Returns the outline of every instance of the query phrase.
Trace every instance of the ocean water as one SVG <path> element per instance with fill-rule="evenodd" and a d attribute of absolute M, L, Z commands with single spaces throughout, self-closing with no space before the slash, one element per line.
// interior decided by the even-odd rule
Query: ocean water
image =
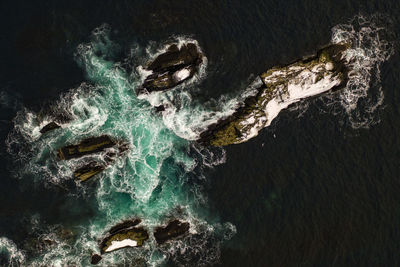
<path fill-rule="evenodd" d="M 191 235 L 164 246 L 157 246 L 153 237 L 142 248 L 126 249 L 104 255 L 100 265 L 107 266 L 354 266 L 394 266 L 398 265 L 399 221 L 399 134 L 398 53 L 398 17 L 400 6 L 396 1 L 372 1 L 365 3 L 350 1 L 321 3 L 317 2 L 234 1 L 229 3 L 176 1 L 133 2 L 75 3 L 62 4 L 54 1 L 39 5 L 22 2 L 2 3 L 4 35 L 0 101 L 1 105 L 2 162 L 0 244 L 0 264 L 6 266 L 88 266 L 92 253 L 98 253 L 98 242 L 112 225 L 129 218 L 140 217 L 149 230 L 175 217 L 191 223 Z M 254 92 L 256 76 L 270 67 L 290 62 L 314 51 L 325 43 L 344 41 L 353 43 L 345 55 L 352 70 L 346 88 L 338 92 L 299 102 L 280 113 L 270 126 L 260 131 L 256 137 L 243 144 L 220 148 L 205 148 L 195 142 L 200 132 L 218 119 L 232 114 L 240 101 Z M 135 91 L 144 78 L 143 66 L 172 43 L 180 44 L 194 41 L 206 58 L 197 76 L 169 92 L 137 97 Z M 66 143 L 75 143 L 83 138 L 106 133 L 129 143 L 130 150 L 91 182 L 82 184 L 71 179 L 73 171 L 87 160 L 56 161 L 55 150 Z M 41 137 L 39 129 L 60 114 L 72 117 L 60 128 Z M 161 104 L 168 106 L 166 112 L 156 113 L 153 107 Z M 51 246 L 40 245 L 43 240 L 51 240 Z M 100 153 L 95 160 L 104 160 Z"/>

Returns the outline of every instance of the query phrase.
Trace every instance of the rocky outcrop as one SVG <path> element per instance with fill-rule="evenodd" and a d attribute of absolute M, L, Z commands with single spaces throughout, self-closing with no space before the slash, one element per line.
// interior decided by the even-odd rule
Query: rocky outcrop
<path fill-rule="evenodd" d="M 258 78 L 262 80 L 262 85 L 255 95 L 247 98 L 234 114 L 212 125 L 205 131 L 200 136 L 199 142 L 206 145 L 219 146 L 225 146 L 244 142 L 257 135 L 260 130 L 268 126 L 281 110 L 286 108 L 290 105 L 303 99 L 307 98 L 340 88 L 346 84 L 348 71 L 349 71 L 344 63 L 343 53 L 350 45 L 343 43 L 339 44 L 332 44 L 321 49 L 314 55 L 281 67 L 275 67 L 261 74 Z"/>
<path fill-rule="evenodd" d="M 139 247 L 143 245 L 145 241 L 149 239 L 149 236 L 147 231 L 144 227 L 138 226 L 141 222 L 141 219 L 133 219 L 131 220 L 127 220 L 112 227 L 107 233 L 106 237 L 100 242 L 99 246 L 101 254 L 111 252 L 120 249 L 130 247 Z M 165 226 L 160 226 L 155 228 L 154 232 L 154 236 L 158 244 L 161 245 L 169 241 L 183 236 L 189 232 L 190 224 L 187 222 L 182 222 L 176 219 L 171 221 Z"/>
<path fill-rule="evenodd" d="M 114 251 L 120 249 L 128 247 L 138 247 L 142 246 L 145 241 L 149 238 L 148 232 L 142 227 L 136 227 L 140 222 L 140 220 L 133 220 L 131 221 L 126 221 L 113 227 L 109 230 L 108 235 L 101 241 L 100 246 L 101 255 L 102 254 Z"/>
<path fill-rule="evenodd" d="M 51 122 L 47 124 L 41 129 L 40 128 L 40 133 L 43 134 L 44 134 L 50 131 L 61 127 L 61 126 L 57 124 L 57 123 L 53 121 L 54 122 Z"/>
<path fill-rule="evenodd" d="M 87 155 L 104 151 L 107 148 L 111 148 L 117 144 L 107 135 L 96 137 L 91 137 L 83 140 L 78 144 L 74 145 L 70 145 L 63 147 L 58 150 L 58 157 L 62 160 L 68 160 L 74 158 L 78 158 Z"/>
<path fill-rule="evenodd" d="M 75 171 L 74 172 L 74 177 L 78 179 L 83 182 L 89 179 L 99 173 L 103 171 L 106 167 L 106 166 L 96 162 L 92 162 L 80 168 Z"/>
<path fill-rule="evenodd" d="M 158 227 L 155 229 L 154 236 L 158 244 L 162 244 L 172 239 L 180 237 L 184 235 L 189 232 L 190 224 L 187 222 L 182 222 L 178 220 L 174 220 L 170 222 L 169 222 L 167 226 L 163 227 Z"/>
<path fill-rule="evenodd" d="M 152 72 L 144 81 L 143 85 L 138 89 L 137 93 L 140 94 L 148 92 L 163 91 L 174 87 L 194 76 L 203 60 L 203 56 L 200 52 L 197 46 L 193 43 L 187 43 L 179 47 L 175 44 L 169 46 L 166 52 L 155 58 L 145 69 Z"/>
<path fill-rule="evenodd" d="M 134 219 L 132 220 L 127 220 L 114 226 L 109 230 L 109 234 L 114 234 L 120 231 L 121 230 L 127 229 L 135 226 L 141 223 L 141 220 L 139 219 Z"/>
<path fill-rule="evenodd" d="M 129 144 L 119 141 L 114 141 L 110 136 L 104 135 L 105 136 L 93 137 L 85 139 L 78 144 L 74 145 L 70 145 L 63 147 L 58 150 L 58 156 L 60 160 L 67 160 L 81 157 L 97 153 L 103 152 L 105 153 L 102 161 L 100 162 L 93 160 L 89 161 L 89 163 L 85 164 L 74 171 L 74 177 L 81 181 L 85 181 L 103 171 L 119 157 L 123 155 L 129 148 Z"/>
<path fill-rule="evenodd" d="M 101 260 L 103 258 L 98 254 L 93 254 L 91 257 L 91 264 L 94 265 L 98 264 Z"/>

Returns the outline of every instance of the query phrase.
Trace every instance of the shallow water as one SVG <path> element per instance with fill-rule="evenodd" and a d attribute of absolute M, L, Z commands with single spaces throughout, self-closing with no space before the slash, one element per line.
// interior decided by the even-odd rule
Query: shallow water
<path fill-rule="evenodd" d="M 1 134 L 6 146 L 1 150 L 3 182 L 0 230 L 3 265 L 64 265 L 68 264 L 87 265 L 100 237 L 114 223 L 132 216 L 142 217 L 150 228 L 174 216 L 189 221 L 198 235 L 159 249 L 152 239 L 142 250 L 126 249 L 105 256 L 101 264 L 198 265 L 251 266 L 338 265 L 395 265 L 399 260 L 396 251 L 399 238 L 398 180 L 400 152 L 397 135 L 399 130 L 397 80 L 397 15 L 400 11 L 398 2 L 375 1 L 360 5 L 354 1 L 315 3 L 311 1 L 290 3 L 239 1 L 228 4 L 205 2 L 190 3 L 181 1 L 146 4 L 135 2 L 94 4 L 89 2 L 64 5 L 55 2 L 41 6 L 25 3 L 3 4 L 8 14 L 2 17 L 5 36 L 2 70 L 1 114 Z M 359 40 L 360 49 L 353 49 L 358 71 L 346 90 L 299 104 L 279 114 L 270 126 L 246 143 L 222 149 L 204 149 L 192 142 L 199 131 L 218 117 L 229 115 L 238 101 L 252 90 L 248 88 L 257 74 L 275 65 L 283 64 L 313 51 L 332 39 L 351 38 Z M 134 92 L 142 78 L 139 66 L 164 49 L 167 43 L 195 39 L 207 58 L 199 76 L 169 93 L 138 100 Z M 82 161 L 56 162 L 53 151 L 66 142 L 72 142 L 101 133 L 108 133 L 131 143 L 129 152 L 92 183 L 83 186 L 70 180 L 73 169 Z M 39 109 L 68 110 L 76 120 L 41 138 L 38 131 L 47 119 Z M 56 237 L 56 249 L 37 251 L 29 250 L 29 240 L 56 233 L 58 227 L 69 229 L 75 234 L 71 241 Z M 173 107 L 162 115 L 154 113 L 152 105 L 169 102 Z M 354 18 L 362 10 L 363 16 Z M 385 15 L 373 17 L 379 12 Z"/>

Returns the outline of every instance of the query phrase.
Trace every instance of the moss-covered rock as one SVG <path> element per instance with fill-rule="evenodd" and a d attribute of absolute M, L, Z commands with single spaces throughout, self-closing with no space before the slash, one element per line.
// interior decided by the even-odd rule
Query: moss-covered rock
<path fill-rule="evenodd" d="M 105 154 L 102 162 L 92 161 L 77 169 L 74 173 L 74 177 L 79 180 L 83 182 L 102 172 L 103 171 L 119 157 L 123 155 L 129 148 L 129 145 L 126 143 L 117 142 L 117 148 L 112 151 L 109 151 Z"/>
<path fill-rule="evenodd" d="M 175 44 L 168 47 L 167 51 L 163 53 L 150 62 L 145 69 L 152 72 L 145 80 L 141 88 L 139 88 L 138 93 L 139 94 L 147 92 L 160 91 L 172 88 L 192 77 L 198 71 L 199 67 L 203 60 L 202 57 L 203 57 L 198 48 L 194 43 L 187 43 L 179 47 Z"/>
<path fill-rule="evenodd" d="M 58 157 L 62 160 L 66 160 L 74 158 L 78 158 L 87 155 L 100 152 L 105 150 L 106 148 L 110 148 L 116 145 L 116 142 L 112 140 L 109 136 L 105 135 L 97 137 L 91 137 L 83 140 L 78 144 L 74 145 L 70 145 L 63 147 L 58 150 Z"/>
<path fill-rule="evenodd" d="M 96 162 L 92 162 L 78 169 L 74 172 L 74 177 L 78 179 L 83 182 L 89 179 L 95 175 L 101 172 L 105 169 L 105 166 Z"/>
<path fill-rule="evenodd" d="M 126 221 L 111 228 L 112 229 L 108 232 L 108 236 L 103 239 L 100 244 L 100 250 L 102 254 L 105 253 L 128 247 L 138 247 L 142 246 L 145 241 L 149 238 L 148 232 L 142 227 L 135 227 L 140 221 L 135 220 L 130 222 Z"/>
<path fill-rule="evenodd" d="M 242 105 L 229 117 L 222 120 L 211 126 L 204 132 L 200 136 L 199 142 L 207 145 L 220 146 L 242 143 L 257 135 L 259 131 L 269 125 L 281 110 L 302 99 L 317 95 L 329 91 L 337 89 L 345 85 L 347 78 L 348 69 L 344 63 L 343 52 L 350 46 L 344 43 L 340 44 L 332 44 L 321 49 L 314 55 L 280 67 L 274 67 L 263 73 L 258 77 L 262 80 L 262 84 L 255 95 L 247 98 Z"/>

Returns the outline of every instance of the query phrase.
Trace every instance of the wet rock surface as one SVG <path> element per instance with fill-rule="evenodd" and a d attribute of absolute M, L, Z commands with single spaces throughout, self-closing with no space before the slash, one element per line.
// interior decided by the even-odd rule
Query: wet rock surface
<path fill-rule="evenodd" d="M 103 258 L 98 254 L 93 254 L 91 258 L 91 264 L 94 265 L 98 264 L 101 260 Z"/>
<path fill-rule="evenodd" d="M 256 94 L 247 98 L 237 110 L 231 116 L 227 117 L 212 125 L 200 135 L 199 142 L 205 145 L 220 146 L 225 146 L 244 142 L 257 135 L 259 131 L 269 125 L 281 110 L 298 101 L 327 92 L 337 90 L 346 85 L 348 70 L 342 57 L 343 53 L 350 45 L 341 43 L 339 44 L 332 44 L 322 48 L 314 55 L 306 57 L 287 65 L 279 67 L 274 67 L 258 76 L 261 80 L 262 84 L 257 90 Z"/>
<path fill-rule="evenodd" d="M 55 122 L 50 122 L 41 129 L 40 128 L 40 133 L 43 134 L 47 133 L 48 132 L 61 127 L 60 125 L 59 125 Z"/>
<path fill-rule="evenodd" d="M 74 177 L 82 181 L 85 181 L 89 179 L 99 173 L 103 171 L 106 167 L 106 166 L 96 162 L 92 162 L 80 168 L 75 171 L 74 172 Z"/>
<path fill-rule="evenodd" d="M 142 246 L 145 241 L 149 238 L 148 232 L 142 227 L 136 227 L 131 225 L 138 225 L 133 223 L 131 224 L 125 222 L 121 224 L 116 226 L 115 226 L 109 231 L 109 235 L 102 240 L 100 244 L 100 248 L 101 254 L 114 251 L 120 249 L 128 247 L 138 247 Z"/>
<path fill-rule="evenodd" d="M 117 144 L 107 135 L 97 137 L 91 137 L 83 140 L 78 144 L 74 145 L 70 145 L 63 147 L 58 150 L 58 157 L 62 160 L 66 160 L 74 158 L 78 158 L 87 155 L 100 152 L 105 150 L 107 148 L 111 148 Z"/>
<path fill-rule="evenodd" d="M 200 65 L 203 61 L 202 57 L 203 57 L 198 48 L 194 43 L 187 43 L 179 47 L 175 44 L 168 47 L 167 51 L 160 55 L 145 68 L 147 70 L 153 72 L 145 80 L 142 86 L 137 93 L 140 94 L 148 92 L 163 91 L 172 88 L 189 79 L 198 71 Z"/>
<path fill-rule="evenodd" d="M 158 244 L 162 244 L 172 239 L 180 237 L 188 233 L 190 226 L 190 224 L 186 222 L 182 222 L 178 220 L 174 220 L 170 222 L 169 222 L 167 226 L 163 227 L 158 227 L 155 229 L 154 236 Z"/>
<path fill-rule="evenodd" d="M 106 135 L 102 136 L 96 137 L 91 137 L 83 140 L 78 144 L 74 145 L 70 145 L 63 147 L 58 150 L 58 156 L 60 160 L 68 160 L 94 154 L 96 153 L 105 152 L 104 156 L 101 161 L 94 160 L 94 158 L 74 171 L 74 177 L 82 182 L 87 180 L 100 173 L 106 169 L 110 164 L 114 163 L 117 158 L 122 156 L 129 148 L 129 144 L 121 141 L 115 141 L 110 137 Z"/>
<path fill-rule="evenodd" d="M 141 223 L 141 220 L 139 219 L 134 219 L 132 220 L 128 220 L 118 224 L 114 226 L 110 229 L 108 233 L 110 234 L 114 234 L 120 231 L 121 230 L 127 229 L 135 226 Z"/>

